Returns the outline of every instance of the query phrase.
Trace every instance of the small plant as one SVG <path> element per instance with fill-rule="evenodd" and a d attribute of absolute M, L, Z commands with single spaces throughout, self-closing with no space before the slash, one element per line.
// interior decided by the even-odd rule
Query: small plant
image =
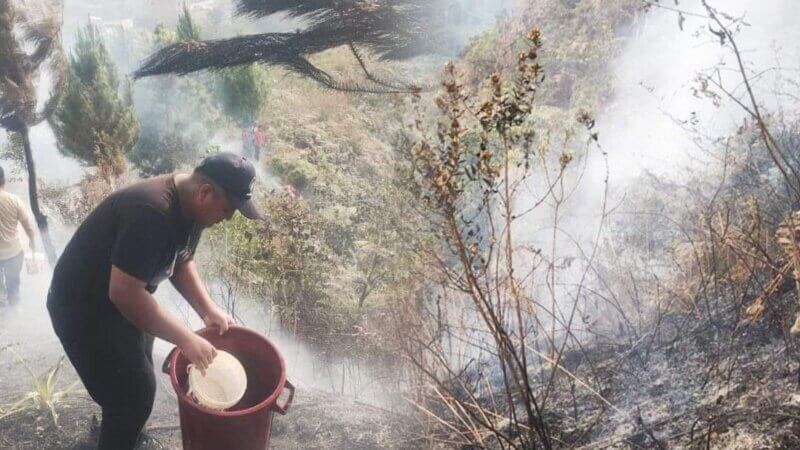
<path fill-rule="evenodd" d="M 534 104 L 545 75 L 537 57 L 542 45 L 540 32 L 533 28 L 526 37 L 527 48 L 518 54 L 516 75 L 492 74 L 486 81 L 482 95 L 472 93 L 454 64 L 447 64 L 441 93 L 436 97 L 435 130 L 428 128 L 429 117 L 422 117 L 415 122 L 419 138 L 408 154 L 430 227 L 438 233 L 440 245 L 424 250 L 422 257 L 435 262 L 429 266 L 430 290 L 436 290 L 426 306 L 409 305 L 405 329 L 414 329 L 403 350 L 436 395 L 429 395 L 425 405 L 449 431 L 446 439 L 455 438 L 467 445 L 507 448 L 553 448 L 554 437 L 545 413 L 549 397 L 555 397 L 554 378 L 561 365 L 567 339 L 559 343 L 559 334 L 571 332 L 580 294 L 580 284 L 572 306 L 556 296 L 557 251 L 551 251 L 549 267 L 543 267 L 543 252 L 523 245 L 528 238 L 519 219 L 535 208 L 517 210 L 519 192 L 531 186 L 533 176 L 547 186 L 540 203 L 551 202 L 557 219 L 559 206 L 565 200 L 564 176 L 574 157 L 566 138 L 562 152 L 556 152 L 535 128 Z M 453 347 L 451 343 L 465 341 L 481 342 L 474 355 Z M 529 371 L 547 363 L 552 369 L 549 376 L 536 381 Z M 449 317 L 443 299 L 459 299 L 461 311 Z M 537 284 L 552 286 L 550 304 L 534 289 Z M 594 121 L 583 113 L 577 122 L 590 130 Z M 527 260 L 535 269 L 523 266 Z M 535 356 L 546 353 L 540 362 Z"/>
<path fill-rule="evenodd" d="M 59 427 L 57 408 L 63 401 L 65 397 L 75 392 L 75 388 L 78 384 L 77 380 L 65 389 L 57 389 L 56 384 L 58 375 L 64 360 L 64 355 L 59 358 L 58 362 L 38 377 L 24 359 L 9 347 L 15 355 L 19 364 L 23 366 L 30 376 L 33 383 L 32 390 L 23 394 L 15 401 L 9 404 L 0 405 L 0 421 L 10 416 L 21 413 L 35 407 L 39 410 L 47 410 L 50 414 L 56 427 Z"/>

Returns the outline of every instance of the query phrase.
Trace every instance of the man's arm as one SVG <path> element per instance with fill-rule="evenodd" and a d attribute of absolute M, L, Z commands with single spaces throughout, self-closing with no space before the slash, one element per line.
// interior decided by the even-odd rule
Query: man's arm
<path fill-rule="evenodd" d="M 141 330 L 175 344 L 198 369 L 204 371 L 216 355 L 216 349 L 207 341 L 186 328 L 163 308 L 158 303 L 146 289 L 146 283 L 126 273 L 115 266 L 112 266 L 109 290 L 109 298 L 123 316 Z"/>
<path fill-rule="evenodd" d="M 20 200 L 19 220 L 26 234 L 29 239 L 29 244 L 31 253 L 35 252 L 36 247 L 35 244 L 35 236 L 34 229 L 31 223 L 30 217 L 24 207 L 24 205 Z"/>
<path fill-rule="evenodd" d="M 173 285 L 178 291 L 189 303 L 196 312 L 208 326 L 217 325 L 220 329 L 220 334 L 226 332 L 229 324 L 234 322 L 225 312 L 214 303 L 206 290 L 197 270 L 196 264 L 192 258 L 186 261 L 176 264 L 173 275 L 170 279 Z"/>

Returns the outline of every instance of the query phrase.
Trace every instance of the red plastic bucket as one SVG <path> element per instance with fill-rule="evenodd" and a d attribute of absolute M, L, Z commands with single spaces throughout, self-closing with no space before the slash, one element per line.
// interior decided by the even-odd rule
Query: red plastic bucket
<path fill-rule="evenodd" d="M 225 334 L 220 337 L 218 328 L 205 328 L 196 332 L 218 349 L 228 351 L 241 362 L 247 374 L 248 384 L 247 389 L 241 401 L 233 407 L 223 411 L 210 409 L 199 404 L 187 395 L 187 366 L 189 362 L 177 348 L 173 349 L 167 357 L 162 368 L 163 372 L 168 374 L 179 401 L 180 423 L 184 450 L 263 450 L 268 448 L 270 437 L 273 412 L 285 415 L 293 400 L 295 387 L 286 379 L 285 363 L 281 353 L 267 338 L 252 330 L 238 326 L 231 326 Z M 285 387 L 290 392 L 283 406 L 276 402 Z"/>

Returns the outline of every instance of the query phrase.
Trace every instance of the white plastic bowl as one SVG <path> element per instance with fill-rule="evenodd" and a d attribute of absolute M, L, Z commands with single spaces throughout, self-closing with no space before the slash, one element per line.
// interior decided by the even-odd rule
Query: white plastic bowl
<path fill-rule="evenodd" d="M 199 404 L 212 409 L 223 410 L 231 407 L 238 403 L 244 395 L 247 387 L 247 378 L 246 373 L 242 365 L 234 356 L 227 352 L 218 350 L 215 358 L 206 370 L 205 377 L 190 364 L 188 374 L 188 394 L 194 398 Z"/>

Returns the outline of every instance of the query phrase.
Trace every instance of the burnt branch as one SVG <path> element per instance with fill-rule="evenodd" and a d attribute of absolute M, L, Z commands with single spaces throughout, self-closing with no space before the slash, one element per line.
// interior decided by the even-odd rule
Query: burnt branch
<path fill-rule="evenodd" d="M 410 0 L 388 2 L 338 1 L 308 1 L 300 2 L 239 0 L 237 14 L 258 18 L 280 13 L 305 19 L 307 27 L 294 33 L 270 33 L 207 41 L 180 42 L 166 47 L 149 56 L 134 74 L 135 78 L 165 74 L 182 75 L 201 70 L 217 70 L 256 62 L 286 68 L 313 79 L 332 89 L 371 93 L 415 93 L 420 90 L 409 83 L 392 82 L 378 78 L 368 71 L 357 48 L 366 48 L 380 60 L 400 60 L 434 52 L 443 40 L 443 27 L 432 24 L 432 9 L 438 2 Z M 366 84 L 336 80 L 307 61 L 307 56 L 348 45 L 367 77 Z"/>

